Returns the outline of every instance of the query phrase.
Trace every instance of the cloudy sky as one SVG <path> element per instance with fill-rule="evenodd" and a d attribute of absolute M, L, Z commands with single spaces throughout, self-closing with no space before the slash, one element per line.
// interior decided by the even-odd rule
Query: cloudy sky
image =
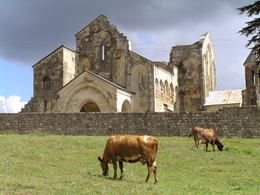
<path fill-rule="evenodd" d="M 243 64 L 250 51 L 244 47 L 247 42 L 247 38 L 236 33 L 245 26 L 245 22 L 252 19 L 244 15 L 240 15 L 236 8 L 254 3 L 254 0 L 72 0 L 0 0 L 0 112 L 16 112 L 20 111 L 21 107 L 30 100 L 33 95 L 33 75 L 32 66 L 53 51 L 63 44 L 75 49 L 75 37 L 74 35 L 102 14 L 109 18 L 110 23 L 116 25 L 119 31 L 129 38 L 133 51 L 153 61 L 169 61 L 169 55 L 172 47 L 178 44 L 187 45 L 197 42 L 202 34 L 210 32 L 216 56 L 217 90 L 245 88 L 244 68 Z"/>

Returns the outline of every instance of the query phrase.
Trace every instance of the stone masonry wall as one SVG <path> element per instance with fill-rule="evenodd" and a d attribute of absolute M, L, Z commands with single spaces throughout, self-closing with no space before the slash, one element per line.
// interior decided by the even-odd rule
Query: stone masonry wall
<path fill-rule="evenodd" d="M 11 133 L 15 132 L 20 134 L 41 133 L 60 135 L 76 135 L 99 136 L 118 134 L 132 134 L 141 135 L 145 134 L 155 136 L 179 136 L 184 137 L 188 135 L 191 128 L 197 126 L 205 128 L 210 128 L 214 129 L 219 137 L 229 138 L 242 136 L 244 138 L 260 138 L 260 107 L 228 107 L 215 112 L 192 112 L 170 113 L 154 113 L 150 112 L 144 113 L 47 113 L 43 114 L 37 113 L 0 114 L 0 134 Z"/>

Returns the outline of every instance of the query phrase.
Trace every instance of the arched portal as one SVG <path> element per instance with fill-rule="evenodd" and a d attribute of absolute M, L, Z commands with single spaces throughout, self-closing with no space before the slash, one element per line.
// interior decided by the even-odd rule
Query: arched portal
<path fill-rule="evenodd" d="M 80 112 L 100 112 L 100 107 L 99 109 L 98 105 L 93 102 L 89 102 L 85 104 L 84 104 L 81 109 Z"/>
<path fill-rule="evenodd" d="M 130 104 L 126 99 L 122 105 L 122 109 L 121 112 L 131 112 L 131 105 Z"/>

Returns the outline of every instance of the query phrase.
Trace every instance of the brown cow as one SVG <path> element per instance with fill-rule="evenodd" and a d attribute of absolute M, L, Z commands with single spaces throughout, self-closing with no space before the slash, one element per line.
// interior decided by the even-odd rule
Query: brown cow
<path fill-rule="evenodd" d="M 198 145 L 205 144 L 206 144 L 206 151 L 208 151 L 208 143 L 209 143 L 213 146 L 213 150 L 215 153 L 215 147 L 214 149 L 215 143 L 220 151 L 224 151 L 223 150 L 224 143 L 219 140 L 214 130 L 210 129 L 205 129 L 198 127 L 194 127 L 196 128 L 192 128 L 192 130 L 190 132 L 189 137 L 193 136 L 194 137 L 195 145 L 198 149 Z"/>
<path fill-rule="evenodd" d="M 134 163 L 140 161 L 142 165 L 147 164 L 148 170 L 148 174 L 146 180 L 147 183 L 152 173 L 154 173 L 155 183 L 156 184 L 158 183 L 157 172 L 156 160 L 156 156 L 158 148 L 158 141 L 154 138 L 150 136 L 119 135 L 112 135 L 107 141 L 103 156 L 101 159 L 98 155 L 98 159 L 101 163 L 102 171 L 104 176 L 108 176 L 109 166 L 108 162 L 113 164 L 114 171 L 114 175 L 113 179 L 115 180 L 117 177 L 117 161 L 119 162 L 119 166 L 121 171 L 121 175 L 120 179 L 124 178 L 123 177 L 123 161 L 125 162 Z"/>

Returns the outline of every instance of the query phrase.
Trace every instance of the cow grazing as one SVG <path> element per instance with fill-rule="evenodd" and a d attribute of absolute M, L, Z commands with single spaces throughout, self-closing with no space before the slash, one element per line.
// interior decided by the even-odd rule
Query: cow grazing
<path fill-rule="evenodd" d="M 114 175 L 113 179 L 115 180 L 117 177 L 117 161 L 119 162 L 119 166 L 121 171 L 121 175 L 120 179 L 124 178 L 123 177 L 123 162 L 134 163 L 140 161 L 142 165 L 147 164 L 148 170 L 148 174 L 146 180 L 147 183 L 152 173 L 154 173 L 155 183 L 156 184 L 158 183 L 157 172 L 156 160 L 156 156 L 158 148 L 158 141 L 153 137 L 149 136 L 119 135 L 112 135 L 107 141 L 103 156 L 101 159 L 98 155 L 98 159 L 101 163 L 102 172 L 104 176 L 108 176 L 109 167 L 109 163 L 113 164 L 114 171 Z"/>
<path fill-rule="evenodd" d="M 192 130 L 190 132 L 189 137 L 193 136 L 194 137 L 195 145 L 198 149 L 198 145 L 205 144 L 206 144 L 206 151 L 208 151 L 208 143 L 209 143 L 213 146 L 213 150 L 215 153 L 215 147 L 214 149 L 215 143 L 220 151 L 224 151 L 223 150 L 224 143 L 219 140 L 214 130 L 210 129 L 205 129 L 198 127 L 194 127 L 196 128 L 192 128 Z"/>

